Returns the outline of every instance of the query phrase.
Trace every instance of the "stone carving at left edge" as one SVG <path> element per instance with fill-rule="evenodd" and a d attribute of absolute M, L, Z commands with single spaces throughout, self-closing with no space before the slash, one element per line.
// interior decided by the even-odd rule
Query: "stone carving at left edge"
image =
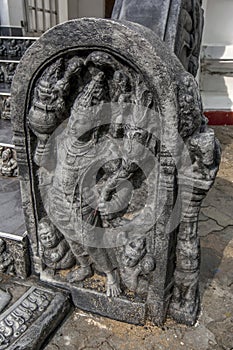
<path fill-rule="evenodd" d="M 0 167 L 0 171 L 1 175 L 9 177 L 16 176 L 18 175 L 18 166 L 16 158 L 16 153 L 14 149 L 9 147 L 0 147 L 0 155 L 2 159 L 1 160 Z"/>
<path fill-rule="evenodd" d="M 14 274 L 15 271 L 14 266 L 14 260 L 11 254 L 7 251 L 6 243 L 1 237 L 0 240 L 0 271 L 1 273 Z"/>
<path fill-rule="evenodd" d="M 63 293 L 55 291 L 51 289 L 46 289 L 39 287 L 33 286 L 26 291 L 19 299 L 4 312 L 0 316 L 0 349 L 16 350 L 31 349 L 41 349 L 45 340 L 50 334 L 60 323 L 69 311 L 70 305 L 68 296 Z"/>
<path fill-rule="evenodd" d="M 199 94 L 194 78 L 186 72 L 178 60 L 153 32 L 137 24 L 96 19 L 80 19 L 58 25 L 44 35 L 29 48 L 19 65 L 14 79 L 12 93 L 12 108 L 14 136 L 18 160 L 24 210 L 31 249 L 32 271 L 40 275 L 40 280 L 69 290 L 77 307 L 127 322 L 142 324 L 148 319 L 159 325 L 164 322 L 168 313 L 179 322 L 194 324 L 197 318 L 199 306 L 198 284 L 200 256 L 197 223 L 201 201 L 213 183 L 220 160 L 219 147 L 212 130 L 208 129 L 202 110 Z"/>

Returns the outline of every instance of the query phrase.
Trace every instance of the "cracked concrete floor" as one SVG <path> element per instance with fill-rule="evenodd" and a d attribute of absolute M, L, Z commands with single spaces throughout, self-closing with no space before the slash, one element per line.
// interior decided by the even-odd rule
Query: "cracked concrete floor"
<path fill-rule="evenodd" d="M 187 327 L 168 320 L 163 328 L 154 327 L 150 325 L 143 326 L 135 326 L 92 315 L 76 309 L 57 331 L 54 337 L 50 340 L 50 344 L 45 347 L 46 350 L 57 350 L 61 349 L 74 350 L 143 350 L 228 350 L 233 349 L 233 127 L 214 127 L 217 136 L 221 143 L 223 152 L 221 166 L 215 184 L 204 201 L 200 218 L 199 233 L 201 237 L 202 256 L 201 275 L 201 300 L 202 310 L 197 324 L 193 327 Z"/>

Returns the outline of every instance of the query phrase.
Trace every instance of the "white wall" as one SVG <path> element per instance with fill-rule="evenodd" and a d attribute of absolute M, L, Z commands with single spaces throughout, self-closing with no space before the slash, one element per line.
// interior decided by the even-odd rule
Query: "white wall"
<path fill-rule="evenodd" d="M 69 19 L 73 19 L 83 17 L 99 17 L 103 18 L 105 15 L 105 0 L 68 0 L 68 17 Z"/>
<path fill-rule="evenodd" d="M 99 17 L 103 18 L 105 14 L 105 1 L 103 0 L 79 0 L 79 17 Z"/>
<path fill-rule="evenodd" d="M 24 19 L 24 7 L 23 0 L 8 0 L 9 11 L 10 23 L 11 26 L 21 26 L 21 21 L 25 20 Z"/>
<path fill-rule="evenodd" d="M 6 0 L 0 0 L 0 25 L 4 26 L 8 26 L 10 25 L 9 12 L 8 5 L 8 1 Z"/>
<path fill-rule="evenodd" d="M 0 0 L 0 25 L 4 26 L 8 26 L 21 27 L 21 23 L 24 19 L 24 9 L 23 0 Z"/>
<path fill-rule="evenodd" d="M 58 5 L 59 9 L 58 14 L 58 19 L 59 23 L 62 23 L 68 20 L 68 0 L 58 0 Z"/>
<path fill-rule="evenodd" d="M 68 19 L 74 19 L 79 17 L 79 0 L 68 0 Z"/>
<path fill-rule="evenodd" d="M 205 17 L 205 24 L 203 38 L 203 45 L 233 45 L 233 0 L 205 0 L 203 3 L 203 7 L 206 8 Z"/>

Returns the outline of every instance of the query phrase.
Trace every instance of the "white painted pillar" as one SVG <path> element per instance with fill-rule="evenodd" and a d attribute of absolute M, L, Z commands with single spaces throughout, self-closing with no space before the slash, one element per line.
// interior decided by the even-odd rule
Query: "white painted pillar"
<path fill-rule="evenodd" d="M 8 4 L 8 0 L 0 0 L 0 25 L 3 26 L 9 26 L 10 24 L 9 9 Z"/>
<path fill-rule="evenodd" d="M 68 0 L 58 0 L 58 22 L 61 23 L 62 23 L 68 20 L 69 19 L 68 14 Z"/>

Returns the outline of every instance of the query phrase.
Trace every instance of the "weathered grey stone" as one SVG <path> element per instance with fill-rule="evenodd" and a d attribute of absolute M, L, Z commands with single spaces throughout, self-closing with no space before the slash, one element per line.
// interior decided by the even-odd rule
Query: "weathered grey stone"
<path fill-rule="evenodd" d="M 0 59 L 2 60 L 6 59 L 7 60 L 19 60 L 26 51 L 32 44 L 38 38 L 20 37 L 9 37 L 11 36 L 7 37 L 0 38 Z"/>
<path fill-rule="evenodd" d="M 224 208 L 216 208 L 212 206 L 208 206 L 208 207 L 202 209 L 203 214 L 216 221 L 220 226 L 225 227 L 230 226 L 228 225 L 233 225 L 233 220 L 232 216 L 225 212 Z"/>
<path fill-rule="evenodd" d="M 26 234 L 22 235 L 17 235 L 2 233 L 0 233 L 0 272 L 12 275 L 15 275 L 20 278 L 24 278 L 24 279 L 28 277 L 30 272 L 30 262 L 28 242 Z"/>
<path fill-rule="evenodd" d="M 17 66 L 18 62 L 12 61 L 14 62 L 5 61 L 7 62 L 1 61 L 0 66 L 0 89 L 1 93 L 9 93 L 14 74 Z"/>
<path fill-rule="evenodd" d="M 18 174 L 18 167 L 15 150 L 13 146 L 9 145 L 0 144 L 0 175 L 1 175 L 5 177 L 10 177 L 17 176 Z"/>
<path fill-rule="evenodd" d="M 28 291 L 24 294 L 8 309 L 4 313 L 0 315 L 0 349 L 19 350 L 39 350 L 44 342 L 51 333 L 61 322 L 68 313 L 70 309 L 70 303 L 69 298 L 66 294 L 49 289 L 34 286 L 28 289 Z"/>
<path fill-rule="evenodd" d="M 87 290 L 72 285 L 71 290 L 73 301 L 76 307 L 87 310 L 87 311 L 96 313 L 96 312 L 100 315 L 109 317 L 118 320 L 130 323 L 137 324 L 144 324 L 146 320 L 146 308 L 145 303 L 129 300 L 126 298 L 108 298 L 105 294 L 101 293 L 91 290 Z M 124 310 L 124 312 L 121 311 Z"/>
<path fill-rule="evenodd" d="M 218 225 L 216 221 L 212 219 L 207 219 L 209 220 L 201 221 L 199 222 L 198 227 L 199 231 L 199 235 L 200 237 L 204 237 L 211 233 L 216 231 L 220 231 L 223 230 L 223 227 Z"/>
<path fill-rule="evenodd" d="M 58 25 L 46 33 L 29 49 L 19 65 L 14 80 L 12 92 L 12 119 L 20 175 L 23 205 L 32 256 L 32 270 L 44 276 L 49 275 L 50 282 L 72 291 L 74 303 L 85 309 L 124 321 L 139 323 L 143 322 L 145 312 L 147 318 L 157 324 L 163 324 L 168 311 L 179 322 L 194 324 L 199 307 L 198 285 L 200 256 L 197 222 L 201 203 L 214 180 L 220 159 L 219 148 L 212 130 L 207 128 L 196 83 L 193 77 L 186 72 L 178 60 L 152 31 L 137 24 L 96 19 L 81 19 Z"/>
<path fill-rule="evenodd" d="M 186 69 L 195 76 L 197 72 L 199 64 L 199 57 L 203 26 L 203 11 L 201 8 L 201 0 L 146 0 L 116 0 L 113 10 L 112 17 L 113 19 L 130 21 L 138 23 L 147 27 L 154 31 L 158 35 L 161 40 L 165 41 L 170 48 L 178 57 Z"/>
<path fill-rule="evenodd" d="M 6 292 L 1 289 L 0 290 L 0 313 L 2 312 L 9 303 L 11 299 L 11 295 L 10 294 Z"/>

